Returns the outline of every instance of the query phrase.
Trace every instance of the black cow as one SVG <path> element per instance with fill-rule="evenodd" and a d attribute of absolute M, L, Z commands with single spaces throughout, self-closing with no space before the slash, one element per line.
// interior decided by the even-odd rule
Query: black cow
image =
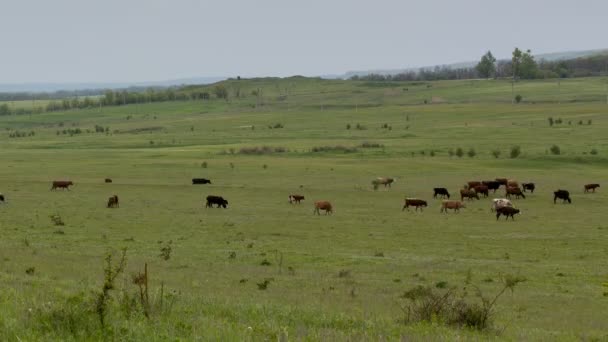
<path fill-rule="evenodd" d="M 193 185 L 198 184 L 211 184 L 211 181 L 209 179 L 203 178 L 194 178 L 193 177 L 192 182 Z"/>
<path fill-rule="evenodd" d="M 211 208 L 213 207 L 213 204 L 216 204 L 218 209 L 220 207 L 227 208 L 228 202 L 227 200 L 220 196 L 216 196 L 210 195 L 206 197 L 206 207 Z"/>
<path fill-rule="evenodd" d="M 498 220 L 501 215 L 504 215 L 507 221 L 509 216 L 514 220 L 514 215 L 520 213 L 520 210 L 512 207 L 504 206 L 505 207 L 500 207 L 496 209 L 496 219 Z"/>
<path fill-rule="evenodd" d="M 450 196 L 450 195 L 447 189 L 445 188 L 434 188 L 434 193 L 433 198 L 437 198 L 438 195 L 442 197 L 441 198 L 447 197 L 449 200 Z"/>
<path fill-rule="evenodd" d="M 526 192 L 526 190 L 530 190 L 531 193 L 533 193 L 535 189 L 535 184 L 533 183 L 522 183 L 523 192 Z"/>
<path fill-rule="evenodd" d="M 554 192 L 554 204 L 555 204 L 557 199 L 562 199 L 562 200 L 564 204 L 567 200 L 568 203 L 571 203 L 571 199 L 569 195 L 569 191 L 565 190 L 562 190 L 558 189 L 558 190 Z"/>
<path fill-rule="evenodd" d="M 488 188 L 488 190 L 493 190 L 494 193 L 500 188 L 501 184 L 500 182 L 496 181 L 482 181 L 482 184 L 487 186 Z"/>
<path fill-rule="evenodd" d="M 4 195 L 0 193 L 0 202 L 4 202 L 5 200 L 5 199 Z"/>

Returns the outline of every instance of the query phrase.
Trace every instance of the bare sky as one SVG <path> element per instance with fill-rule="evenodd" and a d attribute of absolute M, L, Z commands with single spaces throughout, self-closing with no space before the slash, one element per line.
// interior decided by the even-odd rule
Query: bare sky
<path fill-rule="evenodd" d="M 0 83 L 43 82 L 125 82 L 150 81 L 203 76 L 273 76 L 337 74 L 352 70 L 403 68 L 475 60 L 489 49 L 498 57 L 508 57 L 515 46 L 538 53 L 604 48 L 608 48 L 608 0 L 417 0 L 368 0 L 82 0 L 2 0 L 0 23 Z"/>

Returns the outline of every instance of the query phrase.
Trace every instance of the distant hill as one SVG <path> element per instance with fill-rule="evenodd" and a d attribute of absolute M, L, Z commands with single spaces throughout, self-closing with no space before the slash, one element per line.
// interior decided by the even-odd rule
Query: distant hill
<path fill-rule="evenodd" d="M 433 69 L 436 67 L 446 67 L 451 69 L 470 68 L 475 66 L 479 61 L 470 61 L 441 65 L 437 65 L 417 67 L 412 67 L 400 69 L 380 69 L 357 71 L 350 71 L 340 75 L 325 75 L 324 78 L 337 79 L 347 79 L 353 76 L 365 76 L 370 74 L 387 75 L 396 75 L 401 73 L 412 72 L 428 69 Z M 594 49 L 596 50 L 573 51 L 560 52 L 540 54 L 535 55 L 536 60 L 554 61 L 559 60 L 573 59 L 581 57 L 585 57 L 602 54 L 608 54 L 608 49 Z M 511 58 L 502 58 L 498 60 L 508 60 Z"/>
<path fill-rule="evenodd" d="M 198 84 L 209 84 L 224 80 L 228 77 L 195 77 L 191 78 L 185 78 L 161 81 L 139 82 L 134 82 L 130 83 L 126 82 L 106 83 L 84 82 L 86 83 L 0 83 L 0 93 L 12 93 L 21 92 L 40 93 L 62 91 L 69 91 L 90 89 L 92 90 L 115 89 L 155 87 L 165 87 Z"/>

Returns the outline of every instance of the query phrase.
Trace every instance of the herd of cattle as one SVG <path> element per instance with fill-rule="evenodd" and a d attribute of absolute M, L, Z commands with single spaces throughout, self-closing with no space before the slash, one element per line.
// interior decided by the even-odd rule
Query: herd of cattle
<path fill-rule="evenodd" d="M 494 193 L 504 185 L 506 198 L 495 198 L 492 203 L 491 210 L 496 213 L 497 221 L 502 214 L 507 220 L 510 216 L 514 221 L 514 215 L 519 214 L 521 210 L 514 208 L 511 201 L 512 197 L 526 199 L 525 192 L 534 193 L 536 187 L 534 183 L 522 183 L 520 188 L 519 182 L 504 178 L 497 178 L 490 181 L 469 181 L 459 192 L 461 200 L 450 200 L 451 195 L 447 189 L 443 187 L 434 188 L 433 198 L 438 198 L 442 199 L 440 212 L 447 213 L 449 209 L 457 212 L 466 207 L 464 200 L 480 199 L 480 195 L 488 198 L 490 190 Z M 401 211 L 414 207 L 416 212 L 428 206 L 427 201 L 419 198 L 406 198 Z M 227 208 L 229 202 L 221 196 L 209 195 L 206 199 L 206 207 L 212 209 L 214 205 L 218 208 Z M 321 209 L 326 215 L 333 213 L 333 207 L 330 201 L 314 201 L 314 213 L 320 215 Z M 559 198 L 564 203 L 572 203 L 569 191 L 559 189 L 553 192 L 554 205 Z M 380 177 L 373 180 L 372 184 L 375 190 L 380 184 L 390 188 L 395 179 L 388 177 Z M 51 190 L 64 189 L 68 190 L 74 183 L 70 181 L 52 181 Z M 118 195 L 112 195 L 107 202 L 107 208 L 119 208 L 119 202 Z M 292 194 L 288 196 L 290 204 L 299 203 L 304 200 L 305 196 L 298 194 Z M 584 192 L 594 192 L 601 186 L 596 183 L 584 185 Z M 211 184 L 211 180 L 204 178 L 193 178 L 191 184 Z M 0 193 L 0 202 L 5 202 L 5 196 Z M 111 178 L 106 178 L 104 183 L 112 183 Z"/>

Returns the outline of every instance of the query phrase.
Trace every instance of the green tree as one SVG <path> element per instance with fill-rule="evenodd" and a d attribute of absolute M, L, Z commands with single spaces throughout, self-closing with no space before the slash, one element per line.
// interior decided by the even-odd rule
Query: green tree
<path fill-rule="evenodd" d="M 512 61 L 511 59 L 512 65 L 513 79 L 514 79 L 519 76 L 519 72 L 522 58 L 522 51 L 520 50 L 516 47 L 512 54 Z"/>
<path fill-rule="evenodd" d="M 480 62 L 477 64 L 476 69 L 480 76 L 484 78 L 489 78 L 495 75 L 496 71 L 496 58 L 492 55 L 491 51 L 489 51 L 482 56 Z"/>
<path fill-rule="evenodd" d="M 217 98 L 223 99 L 227 99 L 228 97 L 228 91 L 224 85 L 220 84 L 221 85 L 217 85 L 214 89 L 214 92 Z"/>
<path fill-rule="evenodd" d="M 518 77 L 525 79 L 532 79 L 537 77 L 538 73 L 538 66 L 535 60 L 533 55 L 531 54 L 531 50 L 527 50 L 526 52 L 522 53 L 521 58 L 520 64 L 518 70 Z"/>

